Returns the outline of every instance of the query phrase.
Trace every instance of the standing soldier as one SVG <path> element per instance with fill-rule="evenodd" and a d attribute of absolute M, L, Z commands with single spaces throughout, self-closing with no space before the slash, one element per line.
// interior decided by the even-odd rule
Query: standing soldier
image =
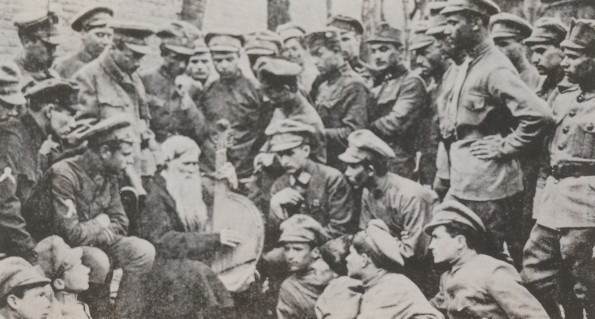
<path fill-rule="evenodd" d="M 284 48 L 282 54 L 287 58 L 293 62 L 297 63 L 303 68 L 298 79 L 302 89 L 312 96 L 311 92 L 313 87 L 313 83 L 319 75 L 319 72 L 316 67 L 311 61 L 306 48 L 305 39 L 306 32 L 305 32 L 304 28 L 294 23 L 288 23 L 277 26 L 276 31 L 282 39 Z"/>
<path fill-rule="evenodd" d="M 370 130 L 387 143 L 394 151 L 395 157 L 390 160 L 388 170 L 403 177 L 412 178 L 416 169 L 416 143 L 419 126 L 422 116 L 429 107 L 429 99 L 424 82 L 421 78 L 413 74 L 404 64 L 404 50 L 402 32 L 386 23 L 380 23 L 373 34 L 366 42 L 369 48 L 372 61 L 379 73 L 373 90 L 374 102 L 370 110 Z"/>
<path fill-rule="evenodd" d="M 190 95 L 189 88 L 176 83 L 176 78 L 186 71 L 189 58 L 194 54 L 194 42 L 200 37 L 200 31 L 188 22 L 174 21 L 162 26 L 156 34 L 161 40 L 160 49 L 163 62 L 158 66 L 140 74 L 147 94 L 149 108 L 151 113 L 150 128 L 154 132 L 156 141 L 161 144 L 168 136 L 178 134 L 190 137 L 197 143 L 201 142 L 203 138 L 204 119 Z"/>
<path fill-rule="evenodd" d="M 327 152 L 328 164 L 333 167 L 338 168 L 343 165 L 336 157 L 343 152 L 347 146 L 347 137 L 353 130 L 364 128 L 368 123 L 368 107 L 370 95 L 362 77 L 355 72 L 344 58 L 341 47 L 340 32 L 336 29 L 331 28 L 320 31 L 316 31 L 307 35 L 308 48 L 322 77 L 326 80 L 319 87 L 315 101 L 315 106 L 325 126 L 325 135 L 327 142 Z"/>
<path fill-rule="evenodd" d="M 520 75 L 521 79 L 532 89 L 536 89 L 540 81 L 540 77 L 535 67 L 528 61 L 526 49 L 523 45 L 522 41 L 530 36 L 532 32 L 531 25 L 526 21 L 514 15 L 507 13 L 500 13 L 491 17 L 489 26 L 492 39 L 501 52 L 511 61 Z"/>
<path fill-rule="evenodd" d="M 593 80 L 595 67 L 595 20 L 573 20 L 568 37 L 560 44 L 564 49 L 565 57 L 561 64 L 569 81 L 577 85 L 573 89 L 562 92 L 553 98 L 551 102 L 556 122 L 556 129 L 549 147 L 551 171 L 540 197 L 541 205 L 537 217 L 537 222 L 524 249 L 523 278 L 547 310 L 551 318 L 561 318 L 556 301 L 556 294 L 559 276 L 566 272 L 570 273 L 574 282 L 574 292 L 585 308 L 588 318 L 595 316 L 595 272 L 592 256 L 595 243 L 595 219 L 593 208 L 595 204 L 595 142 L 593 138 L 595 125 L 595 88 Z"/>
<path fill-rule="evenodd" d="M 232 144 L 227 148 L 228 160 L 233 164 L 240 179 L 249 177 L 253 171 L 253 159 L 262 145 L 263 123 L 269 123 L 269 112 L 263 106 L 257 82 L 243 75 L 239 68 L 240 52 L 244 44 L 243 36 L 228 32 L 211 32 L 206 35 L 205 40 L 211 51 L 215 68 L 219 74 L 219 78 L 206 87 L 200 106 L 204 113 L 208 127 L 208 135 L 202 145 L 201 165 L 204 172 L 211 173 L 215 171 L 215 156 L 217 141 L 216 123 L 222 119 L 228 120 L 231 125 Z"/>
<path fill-rule="evenodd" d="M 113 31 L 107 26 L 113 15 L 113 10 L 107 6 L 92 5 L 87 7 L 79 12 L 76 16 L 72 18 L 71 27 L 74 31 L 80 33 L 82 45 L 79 50 L 68 56 L 57 60 L 54 65 L 54 69 L 64 78 L 69 78 L 74 74 L 82 67 L 98 57 L 111 43 Z"/>
<path fill-rule="evenodd" d="M 331 17 L 327 25 L 330 27 L 334 27 L 341 30 L 341 41 L 343 53 L 346 60 L 355 72 L 361 75 L 369 70 L 368 69 L 360 58 L 361 39 L 364 32 L 364 28 L 361 22 L 357 19 L 352 17 L 341 15 L 337 15 L 332 17 Z"/>
<path fill-rule="evenodd" d="M 14 60 L 20 69 L 22 77 L 20 88 L 32 81 L 38 81 L 53 77 L 59 76 L 51 67 L 56 57 L 56 49 L 60 41 L 57 26 L 59 19 L 54 12 L 46 10 L 36 11 L 27 12 L 15 17 L 13 21 L 18 30 L 18 35 L 23 47 L 22 51 L 18 53 Z"/>
<path fill-rule="evenodd" d="M 468 57 L 459 68 L 446 108 L 447 121 L 444 136 L 451 136 L 445 142 L 450 161 L 450 189 L 448 197 L 458 200 L 480 215 L 487 229 L 493 255 L 503 256 L 505 241 L 512 258 L 518 266 L 522 255 L 522 243 L 520 239 L 520 222 L 523 200 L 523 186 L 522 173 L 516 156 L 522 150 L 536 141 L 550 123 L 552 115 L 545 102 L 538 98 L 520 78 L 512 63 L 496 48 L 489 37 L 488 26 L 489 17 L 499 12 L 499 7 L 489 0 L 451 0 L 440 14 L 446 15 L 447 23 L 445 33 L 454 45 L 467 53 Z"/>

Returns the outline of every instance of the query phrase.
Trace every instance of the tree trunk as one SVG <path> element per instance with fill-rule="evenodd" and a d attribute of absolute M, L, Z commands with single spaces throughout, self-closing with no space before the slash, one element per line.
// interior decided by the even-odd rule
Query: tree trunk
<path fill-rule="evenodd" d="M 279 25 L 289 22 L 291 18 L 289 12 L 289 7 L 290 5 L 289 0 L 267 0 L 268 19 L 267 23 L 268 29 L 274 31 L 277 27 Z"/>
<path fill-rule="evenodd" d="M 202 30 L 203 23 L 207 0 L 183 0 L 181 13 L 180 14 L 180 19 L 187 22 L 191 23 L 197 27 Z"/>

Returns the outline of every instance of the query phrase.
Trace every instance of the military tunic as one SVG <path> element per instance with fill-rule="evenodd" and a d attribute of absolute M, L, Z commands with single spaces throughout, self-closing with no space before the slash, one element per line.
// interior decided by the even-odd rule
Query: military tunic
<path fill-rule="evenodd" d="M 463 263 L 454 266 L 442 275 L 440 285 L 440 292 L 430 301 L 433 305 L 447 314 L 448 318 L 454 319 L 485 318 L 501 319 L 516 318 L 549 318 L 547 314 L 537 299 L 524 287 L 520 277 L 512 265 L 485 255 L 478 254 Z"/>
<path fill-rule="evenodd" d="M 315 101 L 315 106 L 325 126 L 325 134 L 327 142 L 327 156 L 329 165 L 335 167 L 343 167 L 337 157 L 347 148 L 347 138 L 350 133 L 357 129 L 365 128 L 368 123 L 368 106 L 370 98 L 370 94 L 362 78 L 358 75 L 346 64 L 341 69 L 330 75 L 325 77 L 325 81 L 320 85 Z"/>
<path fill-rule="evenodd" d="M 324 226 L 334 238 L 346 233 L 350 233 L 353 229 L 352 220 L 353 212 L 355 208 L 351 188 L 342 173 L 331 167 L 308 160 L 301 174 L 300 173 L 297 178 L 293 175 L 289 174 L 285 174 L 275 181 L 271 189 L 271 196 L 288 187 L 295 188 L 301 193 L 305 200 L 297 206 L 291 205 L 284 207 L 287 213 L 288 217 L 297 214 L 303 214 L 311 216 Z M 306 175 L 310 176 L 304 180 L 299 175 Z"/>
<path fill-rule="evenodd" d="M 405 177 L 412 177 L 415 166 L 416 144 L 420 122 L 426 109 L 430 107 L 430 99 L 423 80 L 411 73 L 404 65 L 400 64 L 391 68 L 384 76 L 381 83 L 373 89 L 374 103 L 370 113 L 370 129 L 390 146 L 396 154 L 395 158 L 389 160 L 389 171 Z"/>
<path fill-rule="evenodd" d="M 20 85 L 21 89 L 26 85 L 31 82 L 36 82 L 44 80 L 50 78 L 59 78 L 59 74 L 53 69 L 33 70 L 29 69 L 29 62 L 25 60 L 24 54 L 18 54 L 14 59 L 14 61 L 20 69 L 21 73 L 21 78 Z"/>
<path fill-rule="evenodd" d="M 220 78 L 216 80 L 207 87 L 199 106 L 203 111 L 208 127 L 208 135 L 202 145 L 201 164 L 202 171 L 215 172 L 215 156 L 217 141 L 216 123 L 221 119 L 227 119 L 231 125 L 232 142 L 227 153 L 229 162 L 233 163 L 239 178 L 245 178 L 251 176 L 253 169 L 253 161 L 255 156 L 264 142 L 264 123 L 269 123 L 271 112 L 263 106 L 261 94 L 258 89 L 258 84 L 239 73 L 231 78 Z"/>
<path fill-rule="evenodd" d="M 79 70 L 85 65 L 93 61 L 96 57 L 92 56 L 89 52 L 82 48 L 68 56 L 61 59 L 56 60 L 53 67 L 59 75 L 63 78 L 67 79 L 71 77 Z"/>

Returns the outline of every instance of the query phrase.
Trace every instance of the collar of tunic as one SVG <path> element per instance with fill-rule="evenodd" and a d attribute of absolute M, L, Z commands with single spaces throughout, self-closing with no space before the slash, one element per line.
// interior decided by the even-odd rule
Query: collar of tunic
<path fill-rule="evenodd" d="M 100 62 L 101 65 L 107 74 L 111 77 L 118 83 L 122 84 L 126 84 L 134 86 L 133 77 L 136 73 L 130 75 L 121 70 L 117 65 L 113 58 L 109 53 L 109 51 L 105 51 L 102 55 Z"/>

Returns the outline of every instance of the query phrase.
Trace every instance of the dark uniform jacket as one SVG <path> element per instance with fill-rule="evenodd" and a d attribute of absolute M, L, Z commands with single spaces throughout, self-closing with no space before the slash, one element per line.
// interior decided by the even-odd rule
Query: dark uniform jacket
<path fill-rule="evenodd" d="M 389 170 L 402 176 L 411 177 L 415 166 L 416 141 L 421 118 L 427 108 L 430 108 L 430 100 L 423 80 L 409 71 L 404 65 L 400 64 L 387 71 L 379 85 L 373 88 L 374 102 L 370 114 L 370 129 L 390 146 L 396 154 L 396 158 L 389 160 Z"/>
<path fill-rule="evenodd" d="M 368 123 L 368 108 L 370 97 L 369 91 L 364 82 L 363 78 L 353 71 L 348 64 L 335 73 L 324 78 L 327 80 L 320 85 L 315 101 L 315 106 L 325 126 L 325 134 L 327 142 L 327 156 L 329 165 L 336 167 L 341 166 L 337 157 L 347 148 L 347 138 L 351 132 L 357 129 L 365 128 Z"/>
<path fill-rule="evenodd" d="M 28 223 L 28 229 L 34 238 L 38 240 L 51 235 L 57 235 L 61 237 L 71 246 L 105 246 L 122 236 L 126 236 L 129 222 L 121 202 L 117 176 L 108 174 L 103 170 L 101 162 L 92 151 L 88 150 L 81 155 L 63 160 L 53 165 L 43 176 L 23 209 L 23 213 Z M 102 213 L 108 215 L 111 222 L 108 228 L 114 236 L 106 236 L 104 229 L 94 217 Z"/>
<path fill-rule="evenodd" d="M 525 288 L 518 273 L 512 265 L 489 256 L 479 254 L 459 265 L 455 265 L 441 276 L 439 293 L 430 301 L 433 305 L 447 314 L 448 318 L 454 319 L 489 318 L 497 319 L 520 318 L 549 318 L 539 301 Z"/>
<path fill-rule="evenodd" d="M 90 53 L 83 48 L 82 48 L 68 56 L 58 60 L 54 64 L 54 68 L 58 73 L 61 77 L 67 79 L 71 77 L 79 70 L 85 65 L 89 63 L 95 59 Z"/>
<path fill-rule="evenodd" d="M 374 190 L 364 188 L 362 196 L 362 208 L 359 225 L 359 229 L 365 229 L 371 219 L 382 219 L 388 226 L 392 236 L 398 239 L 399 250 L 404 259 L 414 259 L 421 260 L 425 257 L 430 238 L 423 230 L 424 226 L 431 220 L 432 210 L 438 203 L 438 196 L 431 190 L 415 182 L 392 173 L 388 173 Z"/>
<path fill-rule="evenodd" d="M 116 64 L 108 50 L 103 53 L 95 60 L 81 68 L 72 78 L 79 84 L 79 101 L 85 109 L 85 113 L 94 115 L 102 118 L 106 118 L 116 113 L 125 113 L 130 115 L 135 120 L 143 119 L 148 121 L 150 118 L 145 89 L 141 79 L 136 72 L 131 75 L 124 73 Z"/>
<path fill-rule="evenodd" d="M 297 178 L 293 175 L 289 174 L 285 174 L 275 181 L 271 190 L 271 196 L 286 188 L 290 187 L 299 191 L 304 198 L 304 202 L 296 206 L 283 207 L 287 212 L 288 217 L 297 214 L 304 214 L 312 217 L 328 230 L 332 237 L 336 237 L 353 231 L 352 219 L 354 208 L 354 201 L 351 189 L 347 181 L 341 172 L 331 167 L 308 160 L 307 164 Z"/>
<path fill-rule="evenodd" d="M 215 154 L 217 142 L 217 136 L 216 123 L 221 119 L 227 119 L 231 125 L 232 142 L 228 150 L 228 161 L 234 165 L 239 178 L 245 178 L 250 176 L 253 170 L 253 159 L 264 142 L 264 123 L 269 123 L 271 111 L 263 106 L 261 94 L 258 89 L 258 83 L 245 77 L 239 72 L 234 78 L 220 78 L 208 85 L 199 106 L 203 111 L 208 128 L 208 135 L 202 145 L 201 164 L 203 172 L 215 172 Z"/>
<path fill-rule="evenodd" d="M 456 119 L 448 121 L 455 124 L 454 142 L 450 143 L 451 184 L 450 193 L 459 198 L 480 201 L 501 199 L 512 196 L 523 190 L 522 174 L 519 163 L 515 156 L 524 148 L 537 141 L 543 132 L 550 126 L 552 117 L 551 111 L 543 100 L 539 99 L 521 79 L 511 63 L 489 40 L 477 46 L 472 54 L 467 73 L 461 88 L 457 106 L 449 102 L 447 108 L 456 107 L 455 113 L 447 109 L 447 114 L 456 114 Z M 490 135 L 499 135 L 505 138 L 499 151 L 505 158 L 488 160 L 479 159 L 470 154 L 470 147 L 475 141 Z M 459 74 L 464 71 L 464 65 L 459 67 Z M 452 92 L 457 92 L 457 87 L 453 87 Z"/>
<path fill-rule="evenodd" d="M 204 138 L 205 133 L 205 126 L 204 117 L 195 104 L 190 98 L 186 99 L 180 96 L 176 89 L 175 78 L 177 76 L 168 74 L 164 68 L 161 66 L 140 74 L 142 80 L 147 94 L 149 107 L 151 115 L 150 128 L 155 134 L 157 142 L 163 142 L 169 135 L 180 134 L 191 138 L 199 145 Z"/>
<path fill-rule="evenodd" d="M 14 58 L 14 61 L 20 69 L 21 73 L 21 77 L 20 86 L 22 88 L 26 85 L 31 82 L 36 82 L 44 80 L 50 78 L 59 78 L 59 74 L 55 70 L 51 69 L 37 70 L 31 70 L 29 66 L 29 62 L 25 60 L 23 53 L 21 53 Z"/>
<path fill-rule="evenodd" d="M 8 168 L 10 172 L 0 184 L 0 201 L 2 218 L 1 225 L 3 229 L 1 237 L 7 236 L 0 244 L 0 252 L 6 252 L 30 259 L 35 255 L 34 249 L 34 241 L 25 229 L 25 224 L 21 214 L 21 207 L 27 200 L 42 174 L 47 167 L 47 158 L 38 153 L 47 136 L 29 113 L 25 113 L 20 119 L 5 122 L 0 125 L 0 167 L 4 173 Z"/>

